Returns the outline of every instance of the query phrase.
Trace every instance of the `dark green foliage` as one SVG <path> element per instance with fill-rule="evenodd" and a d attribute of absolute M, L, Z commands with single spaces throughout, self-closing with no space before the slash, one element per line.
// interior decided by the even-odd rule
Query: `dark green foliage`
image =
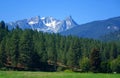
<path fill-rule="evenodd" d="M 7 63 L 7 56 L 5 48 L 5 41 L 4 39 L 1 43 L 0 48 L 0 68 L 5 66 Z"/>
<path fill-rule="evenodd" d="M 120 73 L 120 56 L 117 57 L 119 58 L 117 58 L 112 61 L 111 62 L 111 68 L 113 72 L 115 72 Z"/>
<path fill-rule="evenodd" d="M 90 61 L 87 57 L 83 57 L 81 61 L 80 59 L 80 68 L 83 70 L 81 71 L 88 72 L 90 69 Z"/>
<path fill-rule="evenodd" d="M 99 50 L 95 49 L 93 49 L 90 55 L 90 59 L 91 71 L 95 72 L 95 73 L 100 71 L 100 67 L 101 61 Z"/>
<path fill-rule="evenodd" d="M 2 23 L 0 29 L 0 68 L 5 67 L 10 69 L 19 70 L 32 70 L 51 71 L 57 71 L 69 69 L 69 70 L 78 71 L 89 72 L 87 71 L 98 72 L 102 72 L 106 73 L 111 72 L 119 72 L 119 57 L 118 57 L 120 54 L 120 41 L 114 42 L 103 42 L 96 40 L 81 38 L 79 38 L 71 36 L 62 36 L 58 34 L 51 34 L 40 32 L 35 31 L 31 30 L 21 30 L 18 25 L 17 28 L 10 31 L 8 31 L 7 27 L 3 27 L 5 26 L 3 22 Z M 92 53 L 91 51 L 92 49 Z"/>
<path fill-rule="evenodd" d="M 5 34 L 6 36 L 8 31 L 5 29 L 5 25 L 4 21 L 1 21 L 0 24 L 0 43 L 1 41 L 5 36 Z"/>
<path fill-rule="evenodd" d="M 5 25 L 4 21 L 1 21 L 0 24 L 0 28 L 5 29 Z"/>
<path fill-rule="evenodd" d="M 18 63 L 19 63 L 19 59 L 20 55 L 19 46 L 20 38 L 18 37 L 20 37 L 18 33 L 19 33 L 18 30 L 15 30 L 11 33 L 13 33 L 11 38 L 10 41 L 11 48 L 10 49 L 10 53 L 12 56 L 11 55 L 12 65 L 17 67 Z"/>
<path fill-rule="evenodd" d="M 100 71 L 104 73 L 110 73 L 111 72 L 110 63 L 109 61 L 105 61 L 101 63 L 101 70 Z"/>
<path fill-rule="evenodd" d="M 32 56 L 34 52 L 34 45 L 33 41 L 32 32 L 31 30 L 27 30 L 22 34 L 19 45 L 19 50 L 21 54 L 20 55 L 20 64 L 24 65 L 22 66 L 25 67 L 32 67 L 32 62 L 33 64 L 32 57 Z"/>

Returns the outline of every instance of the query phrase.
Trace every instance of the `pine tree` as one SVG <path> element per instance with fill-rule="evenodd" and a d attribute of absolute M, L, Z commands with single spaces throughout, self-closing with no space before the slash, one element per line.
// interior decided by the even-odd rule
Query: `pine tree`
<path fill-rule="evenodd" d="M 12 65 L 17 67 L 17 66 L 19 62 L 19 58 L 20 54 L 19 49 L 19 40 L 20 42 L 19 37 L 19 32 L 20 31 L 17 30 L 13 31 L 13 33 L 11 39 L 11 46 L 12 44 L 11 48 L 11 52 L 12 58 L 11 56 L 12 64 Z"/>
<path fill-rule="evenodd" d="M 72 67 L 79 67 L 79 61 L 81 57 L 82 59 L 81 54 L 81 49 L 79 41 L 80 40 L 76 38 L 72 38 L 74 39 L 71 41 L 71 44 L 68 51 L 67 56 L 67 65 L 70 65 Z"/>
<path fill-rule="evenodd" d="M 90 62 L 89 58 L 85 57 L 83 57 L 81 61 L 80 59 L 80 68 L 83 70 L 81 71 L 88 72 L 90 68 Z"/>
<path fill-rule="evenodd" d="M 31 30 L 28 30 L 24 31 L 20 39 L 19 49 L 20 47 L 19 51 L 20 49 L 20 64 L 24 67 L 28 68 L 32 67 L 32 65 L 34 61 L 32 59 L 32 53 L 34 53 L 34 46 L 32 34 L 31 32 L 33 32 Z"/>
<path fill-rule="evenodd" d="M 92 72 L 96 72 L 95 73 L 100 71 L 100 67 L 101 61 L 99 50 L 95 49 L 93 49 L 90 55 L 90 59 L 91 69 Z"/>
<path fill-rule="evenodd" d="M 55 42 L 56 44 L 56 40 L 54 34 L 53 34 L 49 37 L 48 41 L 47 46 L 48 44 L 47 48 L 48 60 L 49 65 L 50 64 L 53 64 L 54 66 L 54 70 L 56 70 L 57 58 L 57 52 L 55 44 L 56 46 Z"/>
<path fill-rule="evenodd" d="M 0 68 L 5 66 L 7 63 L 7 54 L 5 48 L 5 40 L 3 40 L 0 45 Z"/>
<path fill-rule="evenodd" d="M 118 55 L 117 48 L 117 47 L 115 43 L 112 43 L 110 47 L 110 58 L 111 60 L 117 58 L 117 53 Z"/>
<path fill-rule="evenodd" d="M 72 47 L 72 45 L 71 45 L 67 53 L 67 65 L 73 68 L 75 64 L 75 55 L 74 51 Z"/>
<path fill-rule="evenodd" d="M 0 23 L 0 28 L 5 29 L 5 23 L 6 22 L 2 21 Z"/>
<path fill-rule="evenodd" d="M 0 42 L 1 42 L 3 38 L 7 35 L 8 31 L 5 29 L 5 25 L 4 21 L 1 21 L 0 24 Z"/>
<path fill-rule="evenodd" d="M 37 43 L 37 50 L 39 55 L 41 59 L 40 58 L 41 62 L 46 62 L 48 59 L 46 48 L 46 43 L 43 33 L 42 33 L 38 35 L 39 39 L 39 41 L 38 39 L 36 45 Z"/>
<path fill-rule="evenodd" d="M 110 66 L 113 72 L 115 72 L 120 73 L 120 56 L 117 57 L 117 58 L 111 61 L 111 65 Z"/>

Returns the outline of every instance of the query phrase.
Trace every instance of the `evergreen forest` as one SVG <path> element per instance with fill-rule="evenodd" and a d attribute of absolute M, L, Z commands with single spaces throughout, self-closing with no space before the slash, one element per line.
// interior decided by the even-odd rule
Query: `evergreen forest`
<path fill-rule="evenodd" d="M 38 32 L 35 30 L 26 29 L 24 30 L 20 29 L 18 25 L 15 29 L 9 30 L 8 31 L 8 26 L 6 26 L 4 21 L 1 21 L 0 24 L 0 69 L 3 70 L 19 70 L 41 71 L 61 71 L 70 70 L 76 72 L 90 72 L 99 73 L 97 72 L 106 73 L 110 73 L 115 72 L 120 73 L 120 41 L 111 41 L 107 42 L 91 39 L 75 37 L 76 36 L 63 36 L 59 34 L 49 33 Z"/>

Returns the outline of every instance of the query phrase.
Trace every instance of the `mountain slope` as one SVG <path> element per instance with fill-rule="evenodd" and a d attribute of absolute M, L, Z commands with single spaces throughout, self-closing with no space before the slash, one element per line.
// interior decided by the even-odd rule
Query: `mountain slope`
<path fill-rule="evenodd" d="M 111 32 L 117 31 L 120 30 L 120 17 L 114 17 L 116 18 L 112 18 L 105 20 L 95 21 L 81 25 L 75 27 L 66 31 L 61 33 L 63 35 L 72 35 L 81 37 L 90 38 L 98 39 L 102 36 Z"/>
<path fill-rule="evenodd" d="M 100 40 L 105 41 L 120 41 L 120 31 L 117 31 L 110 33 L 103 36 L 101 36 Z"/>
<path fill-rule="evenodd" d="M 37 17 L 33 17 L 29 19 L 19 20 L 14 22 L 8 23 L 7 24 L 9 29 L 16 28 L 17 24 L 20 28 L 25 29 L 31 29 L 39 31 L 48 32 L 52 33 L 56 33 L 60 32 L 65 31 L 74 27 L 77 26 L 77 23 L 73 20 L 71 16 L 68 17 L 64 20 L 58 20 L 52 17 L 42 17 L 42 18 L 39 16 L 35 16 Z"/>

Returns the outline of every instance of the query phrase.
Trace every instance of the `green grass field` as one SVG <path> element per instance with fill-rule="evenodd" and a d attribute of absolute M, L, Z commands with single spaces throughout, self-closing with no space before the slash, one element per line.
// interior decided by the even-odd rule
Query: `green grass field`
<path fill-rule="evenodd" d="M 30 72 L 16 71 L 0 71 L 0 78 L 120 78 L 120 74 L 100 74 L 86 73 L 73 73 L 59 72 Z"/>

